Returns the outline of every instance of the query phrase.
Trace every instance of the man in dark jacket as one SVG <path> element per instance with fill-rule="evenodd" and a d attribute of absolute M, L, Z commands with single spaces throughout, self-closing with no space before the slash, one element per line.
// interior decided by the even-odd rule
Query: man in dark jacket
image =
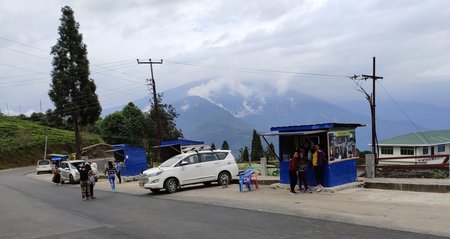
<path fill-rule="evenodd" d="M 86 167 L 84 163 L 82 164 L 81 164 L 78 171 L 79 171 L 80 175 L 80 184 L 82 196 L 82 200 L 86 200 L 90 199 L 90 192 L 88 180 L 88 175 L 89 171 Z"/>

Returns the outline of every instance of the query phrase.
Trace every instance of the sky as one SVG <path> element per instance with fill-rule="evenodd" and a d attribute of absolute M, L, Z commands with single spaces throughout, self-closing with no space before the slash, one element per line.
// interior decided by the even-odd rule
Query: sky
<path fill-rule="evenodd" d="M 192 90 L 191 94 L 207 96 L 226 88 L 237 94 L 248 95 L 253 93 L 251 85 L 262 83 L 273 85 L 276 91 L 262 93 L 269 94 L 280 94 L 291 89 L 332 102 L 342 102 L 365 99 L 349 76 L 365 74 L 372 75 L 372 58 L 376 57 L 376 74 L 384 78 L 377 83 L 377 99 L 394 97 L 396 101 L 418 101 L 449 107 L 450 97 L 450 1 L 395 0 L 391 1 L 360 0 L 333 1 L 317 0 L 243 1 L 239 0 L 163 1 L 137 0 L 133 1 L 79 0 L 75 1 L 59 0 L 16 0 L 0 2 L 0 109 L 2 113 L 11 115 L 44 111 L 54 107 L 48 96 L 52 57 L 49 50 L 57 41 L 62 7 L 67 5 L 73 8 L 84 42 L 87 46 L 91 75 L 97 86 L 97 93 L 103 108 L 124 105 L 130 101 L 150 94 L 146 82 L 150 75 L 149 65 L 139 65 L 136 60 L 163 60 L 163 64 L 154 66 L 154 76 L 158 92 L 191 82 L 205 80 L 212 81 Z M 361 81 L 363 87 L 371 93 L 371 81 Z"/>

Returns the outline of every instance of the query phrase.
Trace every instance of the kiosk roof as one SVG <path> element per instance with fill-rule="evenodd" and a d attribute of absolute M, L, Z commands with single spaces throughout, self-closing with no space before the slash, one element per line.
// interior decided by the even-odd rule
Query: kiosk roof
<path fill-rule="evenodd" d="M 354 128 L 359 127 L 366 126 L 365 124 L 353 123 L 336 123 L 332 122 L 334 123 L 323 123 L 319 124 L 303 125 L 287 126 L 271 127 L 270 130 L 271 131 L 287 132 L 294 131 L 312 131 L 323 130 L 327 130 L 335 128 L 350 127 Z"/>

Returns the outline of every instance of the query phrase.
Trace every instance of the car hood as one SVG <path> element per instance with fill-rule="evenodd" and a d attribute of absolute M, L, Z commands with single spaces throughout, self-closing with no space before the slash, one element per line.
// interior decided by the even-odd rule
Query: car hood
<path fill-rule="evenodd" d="M 144 171 L 143 170 L 143 174 L 149 174 L 161 171 L 163 171 L 167 168 L 165 167 L 159 167 L 155 168 L 151 168 Z"/>

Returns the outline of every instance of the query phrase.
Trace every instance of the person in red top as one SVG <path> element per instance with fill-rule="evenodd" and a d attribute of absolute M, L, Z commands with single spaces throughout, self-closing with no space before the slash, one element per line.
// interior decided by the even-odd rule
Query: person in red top
<path fill-rule="evenodd" d="M 297 183 L 297 179 L 298 163 L 298 152 L 295 152 L 289 161 L 289 167 L 290 185 L 290 193 L 295 194 L 296 194 L 295 189 L 295 187 Z"/>

